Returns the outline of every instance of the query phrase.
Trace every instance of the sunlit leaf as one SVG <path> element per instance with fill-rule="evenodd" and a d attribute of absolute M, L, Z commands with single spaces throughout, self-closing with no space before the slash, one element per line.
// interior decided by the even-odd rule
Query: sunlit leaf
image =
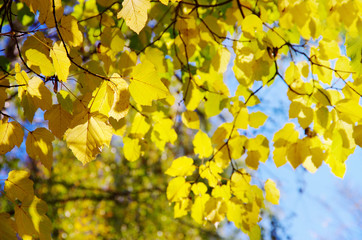
<path fill-rule="evenodd" d="M 127 160 L 132 162 L 138 160 L 141 154 L 141 147 L 139 143 L 139 139 L 133 139 L 125 137 L 124 139 L 123 137 L 123 144 L 124 142 L 123 151 L 124 155 Z"/>
<path fill-rule="evenodd" d="M 26 142 L 26 150 L 29 156 L 30 157 L 37 160 L 40 160 L 43 165 L 50 171 L 51 171 L 52 164 L 53 160 L 53 150 L 52 141 L 54 140 L 54 136 L 50 131 L 45 128 L 38 128 L 34 131 L 29 133 Z"/>
<path fill-rule="evenodd" d="M 123 8 L 122 9 L 117 15 L 118 18 L 123 18 L 126 22 L 127 25 L 134 31 L 138 34 L 144 27 L 146 23 L 147 19 L 147 11 L 151 6 L 149 0 L 124 0 L 122 4 Z"/>
<path fill-rule="evenodd" d="M 57 104 L 52 106 L 52 108 L 45 112 L 44 117 L 45 120 L 48 120 L 48 124 L 49 128 L 52 132 L 57 138 L 62 139 L 65 132 L 68 128 L 72 119 L 72 117 L 70 113 L 64 110 L 60 104 Z"/>
<path fill-rule="evenodd" d="M 165 98 L 169 95 L 169 91 L 160 79 L 152 63 L 146 60 L 142 63 L 137 65 L 134 69 L 132 75 L 131 82 L 129 88 L 130 93 L 133 99 L 139 104 L 144 105 L 148 105 L 148 106 L 152 105 L 152 101 L 160 99 Z"/>
<path fill-rule="evenodd" d="M 269 179 L 265 182 L 264 189 L 265 187 L 266 196 L 266 200 L 274 204 L 279 204 L 279 200 L 280 194 L 279 190 L 278 190 L 274 181 L 270 179 Z"/>
<path fill-rule="evenodd" d="M 22 128 L 20 124 L 17 122 L 11 121 L 13 122 L 9 122 L 7 117 L 5 117 L 1 120 L 0 127 L 0 154 L 4 154 L 10 151 L 16 146 L 20 147 L 20 146 L 23 141 L 24 133 Z"/>
<path fill-rule="evenodd" d="M 107 117 L 101 114 L 97 113 L 93 113 L 81 112 L 75 116 L 71 122 L 70 126 L 63 136 L 68 146 L 73 152 L 76 157 L 84 164 L 85 164 L 95 159 L 96 156 L 101 152 L 104 145 L 109 146 L 112 137 L 113 129 L 107 121 Z"/>
<path fill-rule="evenodd" d="M 175 177 L 178 176 L 187 176 L 192 175 L 196 168 L 193 164 L 194 163 L 193 159 L 189 158 L 184 156 L 176 159 L 173 161 L 171 167 L 166 170 L 165 174 Z"/>
<path fill-rule="evenodd" d="M 182 121 L 186 126 L 187 127 L 193 129 L 199 129 L 200 123 L 199 118 L 196 112 L 191 111 L 187 111 L 182 113 Z"/>
<path fill-rule="evenodd" d="M 189 193 L 190 193 L 191 185 L 188 181 L 187 183 L 183 177 L 176 177 L 169 182 L 167 189 L 167 199 L 171 201 L 171 202 L 175 202 L 187 197 L 188 197 Z"/>
<path fill-rule="evenodd" d="M 30 173 L 26 171 L 22 170 L 14 170 L 10 172 L 9 172 L 7 180 L 5 182 L 4 191 L 6 192 L 6 196 L 12 201 L 14 201 L 18 199 L 23 202 L 26 197 L 32 197 L 34 194 L 33 185 L 33 181 L 29 180 Z"/>
<path fill-rule="evenodd" d="M 199 154 L 199 155 L 200 158 L 204 158 L 208 157 L 213 153 L 213 149 L 211 143 L 211 141 L 207 134 L 203 132 L 200 130 L 195 136 L 193 141 L 194 149 L 195 154 Z"/>
<path fill-rule="evenodd" d="M 53 47 L 50 52 L 50 55 L 53 61 L 53 65 L 57 76 L 60 81 L 66 82 L 69 74 L 69 70 L 71 63 L 66 53 L 66 51 L 64 47 L 62 42 L 57 42 L 55 43 L 54 43 Z"/>

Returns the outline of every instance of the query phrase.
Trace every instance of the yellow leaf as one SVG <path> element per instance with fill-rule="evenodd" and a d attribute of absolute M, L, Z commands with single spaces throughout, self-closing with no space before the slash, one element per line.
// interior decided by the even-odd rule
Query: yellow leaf
<path fill-rule="evenodd" d="M 47 211 L 47 206 L 45 202 L 35 196 L 27 196 L 19 207 L 17 204 L 15 207 L 15 220 L 17 228 L 18 234 L 22 237 L 35 235 L 42 239 L 46 240 L 51 238 L 52 225 L 50 219 L 45 215 Z"/>
<path fill-rule="evenodd" d="M 151 62 L 146 60 L 142 63 L 137 65 L 133 70 L 131 81 L 129 88 L 130 93 L 132 97 L 138 104 L 142 105 L 151 106 L 153 100 L 156 100 L 166 98 L 169 94 L 169 92 L 165 85 L 162 82 L 155 69 L 155 68 Z"/>
<path fill-rule="evenodd" d="M 292 118 L 298 118 L 298 121 L 302 128 L 304 129 L 308 127 L 313 121 L 313 115 L 314 113 L 312 108 L 308 107 L 301 103 L 296 101 L 293 101 L 290 105 L 289 113 L 289 117 Z"/>
<path fill-rule="evenodd" d="M 256 33 L 261 32 L 263 31 L 263 27 L 262 22 L 260 18 L 253 14 L 249 14 L 251 15 L 246 16 L 244 20 L 242 22 L 242 30 L 245 37 L 250 38 L 255 38 L 256 34 Z"/>
<path fill-rule="evenodd" d="M 205 96 L 205 100 L 206 98 L 204 105 L 205 109 L 205 113 L 208 118 L 218 115 L 222 110 L 223 108 L 221 105 L 221 101 L 226 98 L 224 96 L 218 93 L 214 93 L 206 92 Z"/>
<path fill-rule="evenodd" d="M 124 137 L 123 140 L 124 145 L 123 147 L 123 151 L 124 155 L 127 160 L 132 162 L 138 160 L 141 154 L 141 145 L 139 145 L 139 139 L 133 139 L 126 137 Z"/>
<path fill-rule="evenodd" d="M 140 61 L 143 62 L 144 60 L 148 60 L 151 61 L 155 68 L 157 72 L 162 74 L 163 73 L 167 72 L 167 66 L 164 53 L 159 49 L 157 48 L 149 47 L 148 49 L 147 47 L 144 53 L 145 54 L 140 57 Z"/>
<path fill-rule="evenodd" d="M 237 89 L 236 93 L 236 96 L 243 96 L 245 102 L 248 98 L 249 99 L 247 103 L 246 102 L 246 106 L 253 106 L 259 104 L 260 102 L 259 98 L 254 94 L 253 95 L 253 91 L 252 91 L 246 87 L 244 85 L 240 84 Z"/>
<path fill-rule="evenodd" d="M 33 185 L 33 181 L 29 180 L 30 173 L 26 171 L 22 170 L 14 170 L 10 172 L 9 172 L 7 180 L 5 182 L 4 190 L 6 193 L 7 198 L 14 202 L 17 199 L 21 200 L 19 201 L 24 201 L 25 198 L 29 196 L 32 197 L 34 194 Z"/>
<path fill-rule="evenodd" d="M 240 228 L 242 227 L 243 219 L 241 216 L 242 216 L 245 214 L 245 210 L 243 206 L 244 204 L 243 202 L 235 197 L 234 197 L 228 201 L 227 202 L 227 214 L 226 212 L 227 218 L 228 220 L 233 222 L 234 223 L 236 227 Z"/>
<path fill-rule="evenodd" d="M 26 49 L 25 55 L 28 60 L 27 62 L 31 68 L 39 74 L 43 74 L 45 76 L 52 76 L 54 73 L 54 68 L 51 61 L 48 56 L 41 52 L 37 49 L 32 48 L 27 50 Z M 39 69 L 39 71 L 34 70 L 37 66 Z"/>
<path fill-rule="evenodd" d="M 217 52 L 217 53 L 216 57 L 213 57 L 211 65 L 215 68 L 213 69 L 219 73 L 223 74 L 226 72 L 228 64 L 229 64 L 231 55 L 230 51 L 223 47 L 220 47 Z"/>
<path fill-rule="evenodd" d="M 161 151 L 164 151 L 165 144 L 168 142 L 172 144 L 174 144 L 177 138 L 177 134 L 173 128 L 174 122 L 170 119 L 166 118 L 162 118 L 164 119 L 161 119 L 154 125 L 153 130 L 151 134 L 151 139 Z"/>
<path fill-rule="evenodd" d="M 184 88 L 183 90 L 184 94 L 185 102 L 186 109 L 190 111 L 194 111 L 199 105 L 204 96 L 204 93 L 200 91 L 198 86 L 191 80 L 185 80 L 188 81 L 188 82 L 184 84 Z"/>
<path fill-rule="evenodd" d="M 51 94 L 49 90 L 45 86 L 43 82 L 40 78 L 36 77 L 29 79 L 29 78 L 25 71 L 20 71 L 20 66 L 18 71 L 16 71 L 15 79 L 20 86 L 18 91 L 18 95 L 21 101 L 21 104 L 24 110 L 24 114 L 27 119 L 32 122 L 36 110 L 40 107 L 44 110 L 46 110 L 51 107 L 52 101 Z"/>
<path fill-rule="evenodd" d="M 336 107 L 339 118 L 347 122 L 348 123 L 353 124 L 356 122 L 361 120 L 362 118 L 362 107 L 356 101 L 349 99 L 343 99 L 339 101 L 338 101 L 335 106 Z"/>
<path fill-rule="evenodd" d="M 142 138 L 148 132 L 150 128 L 150 124 L 146 122 L 146 117 L 140 114 L 141 113 L 136 113 L 136 114 L 132 122 L 130 133 L 131 134 L 139 138 Z"/>
<path fill-rule="evenodd" d="M 281 147 L 285 146 L 289 143 L 295 143 L 297 140 L 299 136 L 299 133 L 294 129 L 295 127 L 296 126 L 292 123 L 287 123 L 283 128 L 276 133 L 275 134 L 273 138 L 274 143 L 274 147 Z"/>
<path fill-rule="evenodd" d="M 212 143 L 215 144 L 219 146 L 225 143 L 224 140 L 228 138 L 233 133 L 231 132 L 233 129 L 233 124 L 231 123 L 224 123 L 220 125 L 214 133 L 212 137 Z"/>
<path fill-rule="evenodd" d="M 240 158 L 243 153 L 244 155 L 245 149 L 245 144 L 247 140 L 247 138 L 243 135 L 238 135 L 236 136 L 231 138 L 228 142 L 228 146 L 230 151 L 231 157 L 231 158 L 236 159 Z"/>
<path fill-rule="evenodd" d="M 147 20 L 147 11 L 151 6 L 150 1 L 148 0 L 125 0 L 122 4 L 123 7 L 121 11 L 117 13 L 117 18 L 123 18 L 128 26 L 134 31 L 138 34 L 143 29 L 146 24 Z"/>
<path fill-rule="evenodd" d="M 18 90 L 18 95 L 21 100 L 26 91 L 29 80 L 29 78 L 26 72 L 24 71 L 20 71 L 20 65 L 19 67 L 19 71 L 16 71 L 16 73 L 15 78 L 18 85 L 22 85 L 24 86 L 20 86 Z"/>
<path fill-rule="evenodd" d="M 362 125 L 356 125 L 358 126 L 354 126 L 353 131 L 353 137 L 355 141 L 355 142 L 358 146 L 362 147 Z"/>
<path fill-rule="evenodd" d="M 320 51 L 319 52 L 321 56 L 320 57 L 325 60 L 334 59 L 340 57 L 340 48 L 337 41 L 330 41 L 323 39 L 319 42 L 319 47 Z"/>
<path fill-rule="evenodd" d="M 68 128 L 70 124 L 72 118 L 71 114 L 64 110 L 60 104 L 55 104 L 57 105 L 53 105 L 51 109 L 50 109 L 44 113 L 44 119 L 49 121 L 48 123 L 48 127 L 57 138 L 62 139 L 65 132 Z"/>
<path fill-rule="evenodd" d="M 17 240 L 17 238 L 15 230 L 15 224 L 13 220 L 11 219 L 9 214 L 5 213 L 0 213 L 0 232 L 1 240 Z"/>
<path fill-rule="evenodd" d="M 169 1 L 170 0 L 160 0 L 161 3 L 165 5 L 168 5 Z"/>
<path fill-rule="evenodd" d="M 24 134 L 23 130 L 21 126 L 18 122 L 9 122 L 7 117 L 5 117 L 1 120 L 0 129 L 0 154 L 4 154 L 10 151 L 16 146 L 20 147 L 21 144 L 23 140 Z"/>
<path fill-rule="evenodd" d="M 68 91 L 60 90 L 57 94 L 57 98 L 58 102 L 64 110 L 65 110 L 69 113 L 72 113 L 73 111 L 73 100 L 72 102 L 71 97 Z"/>
<path fill-rule="evenodd" d="M 312 157 L 307 157 L 303 163 L 302 162 L 303 167 L 311 173 L 315 173 L 317 171 L 317 167 L 315 165 L 312 160 Z"/>
<path fill-rule="evenodd" d="M 28 91 L 25 91 L 23 95 L 22 95 L 20 99 L 21 99 L 21 104 L 23 108 L 26 119 L 32 122 L 33 120 L 34 115 L 38 108 L 36 105 L 35 106 L 34 100 L 31 95 L 30 95 Z"/>
<path fill-rule="evenodd" d="M 250 240 L 260 240 L 261 238 L 261 229 L 259 225 L 254 225 L 251 229 L 249 233 L 248 234 L 250 238 Z"/>
<path fill-rule="evenodd" d="M 205 218 L 212 223 L 217 225 L 220 222 L 224 219 L 227 211 L 227 206 L 225 202 L 220 198 L 211 198 L 206 202 L 205 207 Z"/>
<path fill-rule="evenodd" d="M 268 117 L 268 116 L 263 113 L 264 112 L 257 111 L 259 112 L 254 112 L 249 115 L 249 125 L 254 128 L 258 128 L 263 125 Z"/>
<path fill-rule="evenodd" d="M 280 196 L 279 188 L 278 190 L 274 181 L 270 179 L 269 179 L 265 182 L 264 189 L 265 187 L 266 196 L 266 200 L 272 203 L 273 204 L 279 204 L 279 200 Z"/>
<path fill-rule="evenodd" d="M 239 171 L 235 172 L 234 172 L 231 177 L 231 189 L 233 194 L 239 199 L 243 201 L 247 201 L 246 194 L 245 195 L 246 192 L 250 187 L 251 176 L 244 170 Z"/>
<path fill-rule="evenodd" d="M 200 125 L 200 121 L 198 116 L 196 112 L 192 111 L 186 111 L 182 113 L 181 117 L 182 121 L 185 125 L 187 127 L 193 129 L 199 129 Z"/>
<path fill-rule="evenodd" d="M 111 81 L 109 82 L 107 87 L 112 89 L 114 93 L 113 103 L 111 107 L 111 109 L 109 113 L 109 116 L 119 121 L 120 119 L 125 117 L 128 113 L 129 109 L 129 101 L 130 95 L 127 82 L 118 75 L 116 73 L 111 76 Z"/>
<path fill-rule="evenodd" d="M 195 183 L 193 184 L 191 189 L 195 195 L 200 195 L 198 196 L 204 195 L 207 191 L 207 187 L 204 183 L 200 182 Z"/>
<path fill-rule="evenodd" d="M 188 176 L 192 175 L 196 168 L 196 166 L 192 164 L 194 163 L 193 159 L 192 159 L 188 157 L 184 156 L 179 158 L 178 158 L 173 161 L 171 167 L 166 170 L 165 174 L 175 177 L 178 176 Z"/>
<path fill-rule="evenodd" d="M 211 141 L 207 134 L 199 130 L 197 134 L 195 136 L 193 141 L 194 149 L 195 154 L 199 154 L 199 158 L 204 158 L 208 157 L 213 153 L 213 149 L 211 143 Z"/>
<path fill-rule="evenodd" d="M 41 23 L 45 23 L 49 29 L 55 27 L 55 21 L 53 13 L 53 4 L 52 0 L 39 0 L 38 3 L 37 10 L 39 10 L 39 22 Z M 64 9 L 63 9 L 61 0 L 54 0 L 55 4 L 55 13 L 57 21 L 58 22 L 59 22 L 63 15 L 63 13 Z"/>
<path fill-rule="evenodd" d="M 81 31 L 79 30 L 78 25 L 76 18 L 71 15 L 67 15 L 69 16 L 63 16 L 59 25 L 58 25 L 61 36 L 62 34 L 63 39 L 67 45 L 75 47 L 78 47 L 82 45 L 83 41 L 83 35 Z"/>
<path fill-rule="evenodd" d="M 259 165 L 260 153 L 257 151 L 248 151 L 247 156 L 246 160 L 245 158 L 245 164 L 246 162 L 247 166 L 255 170 L 257 170 Z"/>
<path fill-rule="evenodd" d="M 109 122 L 112 126 L 115 131 L 114 134 L 119 136 L 123 136 L 126 130 L 127 124 L 127 122 L 125 118 L 121 119 L 118 122 L 117 120 L 113 118 L 109 118 Z"/>
<path fill-rule="evenodd" d="M 33 77 L 28 81 L 28 85 L 27 90 L 33 99 L 35 106 L 40 108 L 43 110 L 47 110 L 51 108 L 52 106 L 52 96 L 50 91 L 45 85 L 43 81 L 38 77 Z"/>
<path fill-rule="evenodd" d="M 286 153 L 287 151 L 287 147 L 275 147 L 273 153 L 273 159 L 275 163 L 276 167 L 279 167 L 287 163 L 287 157 Z"/>
<path fill-rule="evenodd" d="M 88 107 L 88 109 L 89 107 L 91 112 L 98 112 L 107 116 L 108 116 L 110 110 L 114 100 L 114 93 L 112 88 L 108 87 L 108 81 L 103 80 L 100 86 L 93 91 L 93 99 L 89 102 Z"/>
<path fill-rule="evenodd" d="M 335 69 L 336 69 L 335 74 L 336 77 L 338 78 L 347 79 L 350 75 L 352 71 L 351 67 L 350 66 L 350 61 L 347 57 L 343 56 L 340 56 L 336 62 Z"/>
<path fill-rule="evenodd" d="M 169 182 L 166 193 L 167 193 L 167 199 L 172 202 L 175 202 L 180 200 L 183 198 L 187 198 L 190 192 L 191 186 L 192 185 L 188 182 L 186 182 L 185 178 L 181 177 L 176 177 Z"/>
<path fill-rule="evenodd" d="M 243 106 L 237 111 L 236 110 L 235 117 L 235 127 L 239 129 L 246 129 L 248 128 L 249 118 L 247 107 Z"/>
<path fill-rule="evenodd" d="M 54 136 L 50 131 L 45 128 L 38 128 L 34 131 L 29 133 L 26 142 L 26 150 L 29 156 L 30 157 L 37 160 L 40 160 L 43 165 L 50 171 L 51 171 L 52 164 L 53 160 L 53 150 L 52 141 L 54 140 Z"/>
<path fill-rule="evenodd" d="M 178 218 L 187 215 L 188 211 L 191 209 L 192 203 L 191 199 L 187 198 L 184 198 L 179 201 L 175 203 L 174 210 L 174 218 Z"/>
<path fill-rule="evenodd" d="M 69 74 L 69 70 L 71 63 L 66 53 L 66 51 L 64 47 L 62 42 L 58 41 L 59 42 L 54 43 L 53 47 L 50 52 L 50 55 L 53 61 L 53 65 L 57 76 L 60 81 L 66 82 Z"/>
<path fill-rule="evenodd" d="M 95 159 L 96 155 L 102 151 L 103 145 L 109 146 L 112 137 L 113 129 L 107 121 L 107 117 L 103 115 L 98 113 L 94 113 L 80 112 L 79 114 L 75 115 L 72 121 L 68 130 L 64 133 L 64 138 L 67 143 L 68 147 L 72 150 L 75 156 L 84 164 L 85 164 Z"/>
<path fill-rule="evenodd" d="M 196 197 L 193 205 L 191 209 L 191 216 L 197 223 L 202 224 L 205 219 L 204 214 L 205 216 L 205 209 L 206 201 L 207 203 L 210 198 L 210 195 L 206 194 L 204 194 L 204 195 Z"/>
<path fill-rule="evenodd" d="M 220 173 L 224 172 L 223 171 L 214 161 L 207 161 L 205 165 L 201 165 L 199 168 L 199 173 L 201 177 L 208 180 L 209 184 L 209 186 L 214 187 L 218 184 L 221 179 Z"/>
<path fill-rule="evenodd" d="M 8 97 L 6 91 L 4 87 L 0 88 L 0 109 L 4 109 L 3 108 L 5 105 L 5 103 Z M 7 79 L 4 81 L 0 83 L 4 86 L 9 86 L 9 83 Z"/>
<path fill-rule="evenodd" d="M 54 75 L 54 68 L 51 59 L 49 55 L 50 54 L 50 50 L 53 44 L 53 40 L 46 38 L 42 32 L 36 32 L 35 34 L 27 38 L 22 46 L 22 53 L 25 60 L 29 67 L 35 72 L 39 74 L 43 74 L 45 76 L 50 76 Z"/>
<path fill-rule="evenodd" d="M 301 164 L 302 164 L 307 157 L 310 153 L 309 147 L 305 144 L 305 141 L 301 140 L 299 140 L 295 143 L 291 144 L 286 153 L 287 153 L 287 157 L 289 162 L 290 162 L 294 169 L 295 169 Z"/>
<path fill-rule="evenodd" d="M 232 195 L 231 194 L 230 182 L 228 180 L 227 184 L 219 185 L 215 186 L 213 190 L 212 191 L 212 196 L 215 198 L 221 198 L 225 201 L 226 201 L 230 199 Z"/>
<path fill-rule="evenodd" d="M 269 142 L 267 138 L 265 136 L 261 135 L 258 135 L 254 138 L 250 138 L 247 143 L 246 147 L 248 151 L 249 152 L 250 152 L 254 151 L 259 153 L 258 158 L 258 160 L 264 162 L 268 159 L 269 155 Z"/>

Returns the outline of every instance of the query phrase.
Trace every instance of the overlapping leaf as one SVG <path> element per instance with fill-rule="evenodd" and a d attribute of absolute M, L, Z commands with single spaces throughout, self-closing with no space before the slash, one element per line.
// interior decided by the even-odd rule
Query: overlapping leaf
<path fill-rule="evenodd" d="M 94 113 L 90 113 L 83 111 L 74 116 L 73 120 L 71 121 L 69 129 L 64 133 L 64 138 L 69 148 L 71 149 L 78 160 L 85 164 L 95 159 L 96 156 L 101 152 L 104 145 L 109 146 L 112 137 L 113 129 L 107 121 L 107 117 L 106 116 L 96 112 Z"/>

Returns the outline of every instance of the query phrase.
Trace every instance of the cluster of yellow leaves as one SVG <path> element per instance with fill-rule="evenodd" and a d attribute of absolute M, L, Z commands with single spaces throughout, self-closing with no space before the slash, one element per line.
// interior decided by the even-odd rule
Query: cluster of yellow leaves
<path fill-rule="evenodd" d="M 179 125 L 178 115 L 181 105 L 181 127 L 187 134 L 194 133 L 192 143 L 194 157 L 182 156 L 175 160 L 165 173 L 173 177 L 167 188 L 167 199 L 174 204 L 175 218 L 191 213 L 192 218 L 201 225 L 210 222 L 216 225 L 226 217 L 253 239 L 260 239 L 260 211 L 264 207 L 264 199 L 274 204 L 279 202 L 279 191 L 272 179 L 264 183 L 265 197 L 261 188 L 251 184 L 251 175 L 244 169 L 257 170 L 260 162 L 268 161 L 270 150 L 266 136 L 248 133 L 262 127 L 268 118 L 266 114 L 252 108 L 261 102 L 256 95 L 260 89 L 270 86 L 277 80 L 283 81 L 288 87 L 287 95 L 290 101 L 289 118 L 296 119 L 294 123 L 286 123 L 283 128 L 276 132 L 273 139 L 273 160 L 278 168 L 288 162 L 294 167 L 302 166 L 314 173 L 325 161 L 336 176 L 343 177 L 346 169 L 345 162 L 357 145 L 362 146 L 362 109 L 359 103 L 362 90 L 361 65 L 361 23 L 362 7 L 357 0 L 337 1 L 301 0 L 257 1 L 241 0 L 222 3 L 215 1 L 208 3 L 181 3 L 177 0 L 155 2 L 148 0 L 123 0 L 121 6 L 105 0 L 79 1 L 71 15 L 65 15 L 61 0 L 42 0 L 38 1 L 22 0 L 34 14 L 38 14 L 39 23 L 56 29 L 60 40 L 56 41 L 40 31 L 28 35 L 20 51 L 25 64 L 34 74 L 22 70 L 19 64 L 15 65 L 13 81 L 19 86 L 17 95 L 27 120 L 32 123 L 36 112 L 40 107 L 48 124 L 48 130 L 42 126 L 27 132 L 26 151 L 30 157 L 39 161 L 51 172 L 54 136 L 65 141 L 78 160 L 85 164 L 95 159 L 105 146 L 110 146 L 113 134 L 122 136 L 123 154 L 126 159 L 133 162 L 147 155 L 148 144 L 152 144 L 162 153 L 167 145 L 181 142 L 174 127 Z M 0 153 L 5 154 L 23 142 L 24 134 L 22 126 L 14 119 L 5 116 L 0 123 Z M 9 187 L 15 173 L 27 180 L 28 174 L 21 172 L 11 172 L 5 191 L 10 200 L 19 199 L 23 204 L 19 207 L 40 219 L 44 219 L 44 204 L 33 195 L 30 200 Z M 19 236 L 32 235 L 42 238 L 39 224 L 42 220 L 26 221 L 25 229 L 18 230 Z M 223 111 L 232 116 L 232 121 L 220 124 L 210 138 L 207 124 L 213 116 L 223 116 Z M 234 95 L 229 90 L 223 75 L 230 65 L 239 84 Z M 12 221 L 3 213 L 0 217 L 6 227 L 4 235 L 11 235 Z M 346 32 L 347 58 L 341 51 L 340 29 Z M 281 56 L 292 58 L 285 71 L 279 65 Z M 4 106 L 7 98 L 6 91 L 0 88 L 0 107 Z M 140 37 L 130 34 L 117 19 L 122 18 L 127 26 Z M 56 102 L 46 84 L 53 80 Z M 335 88 L 335 77 L 345 84 L 342 90 Z M 169 26 L 165 25 L 159 15 L 173 20 Z M 204 5 L 218 3 L 224 10 L 214 11 L 217 7 Z M 76 88 L 67 80 L 71 77 L 76 79 Z M 313 43 L 308 50 L 302 48 L 312 39 Z M 182 95 L 178 106 L 174 105 L 177 95 Z M 173 11 L 160 14 L 166 6 Z M 19 211 L 15 213 L 15 218 L 24 218 Z M 24 187 L 30 192 L 29 179 Z M 101 13 L 103 7 L 114 6 Z M 242 164 L 245 168 L 238 168 L 236 164 Z M 154 20 L 147 26 L 148 19 Z M 232 37 L 234 41 L 224 41 Z M 9 87 L 9 82 L 1 83 Z M 304 130 L 305 136 L 299 134 Z"/>
<path fill-rule="evenodd" d="M 197 182 L 187 181 L 187 177 L 192 175 L 196 169 L 193 159 L 186 157 L 181 157 L 174 160 L 171 166 L 165 173 L 174 177 L 169 183 L 167 190 L 167 197 L 171 203 L 175 203 L 174 208 L 174 214 L 175 218 L 181 217 L 190 212 L 192 217 L 197 223 L 202 224 L 210 222 L 217 226 L 225 217 L 230 221 L 233 221 L 236 226 L 246 232 L 253 239 L 260 239 L 260 229 L 257 223 L 261 220 L 259 216 L 260 209 L 264 206 L 264 198 L 262 190 L 255 185 L 250 184 L 251 179 L 250 175 L 243 170 L 239 171 L 233 173 L 230 180 L 223 184 L 217 180 L 216 185 L 210 182 L 211 177 L 218 174 L 216 165 L 212 162 L 207 163 L 204 168 L 200 167 L 200 176 L 209 180 L 209 187 L 201 181 Z M 274 182 L 269 179 L 265 184 L 266 200 L 274 204 L 278 204 L 280 194 Z M 203 172 L 209 168 L 209 175 L 204 175 Z"/>
<path fill-rule="evenodd" d="M 5 182 L 4 190 L 6 198 L 13 203 L 15 212 L 14 219 L 9 217 L 11 216 L 6 213 L 0 213 L 0 233 L 1 239 L 10 240 L 17 240 L 17 234 L 23 239 L 51 239 L 52 224 L 50 220 L 46 215 L 47 209 L 47 204 L 43 201 L 34 195 L 33 183 L 29 178 L 30 174 L 28 172 L 21 170 L 15 170 L 10 172 Z"/>

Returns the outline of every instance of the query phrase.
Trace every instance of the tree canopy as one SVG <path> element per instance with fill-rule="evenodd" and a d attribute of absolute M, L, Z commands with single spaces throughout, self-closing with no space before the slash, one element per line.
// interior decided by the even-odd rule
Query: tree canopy
<path fill-rule="evenodd" d="M 0 116 L 0 138 L 1 168 L 8 173 L 1 190 L 3 206 L 0 215 L 0 239 L 49 239 L 53 238 L 80 239 L 133 239 L 157 233 L 159 238 L 190 238 L 214 235 L 213 225 L 217 227 L 225 218 L 252 239 L 261 239 L 263 232 L 259 224 L 263 213 L 270 205 L 279 203 L 280 193 L 273 178 L 261 183 L 256 176 L 258 167 L 269 159 L 278 167 L 288 163 L 295 169 L 301 166 L 313 174 L 324 162 L 338 178 L 345 175 L 347 158 L 362 142 L 362 108 L 360 102 L 362 91 L 362 3 L 358 0 L 335 1 L 331 0 L 122 0 L 3 0 L 0 4 Z M 262 92 L 274 88 L 277 82 L 285 83 L 287 91 L 278 91 L 289 99 L 289 120 L 269 139 L 262 127 L 273 117 L 259 106 L 263 99 Z M 175 221 L 183 222 L 183 227 L 172 226 Z M 232 73 L 235 82 L 227 76 Z"/>

